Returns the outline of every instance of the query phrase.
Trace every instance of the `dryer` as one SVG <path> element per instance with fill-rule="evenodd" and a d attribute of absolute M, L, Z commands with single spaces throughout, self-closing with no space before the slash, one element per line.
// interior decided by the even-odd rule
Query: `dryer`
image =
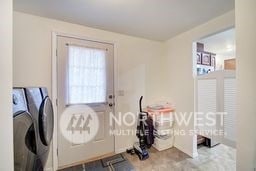
<path fill-rule="evenodd" d="M 35 87 L 33 88 L 24 88 L 28 104 L 28 109 L 31 114 L 35 128 L 36 145 L 37 147 L 36 151 L 37 157 L 35 163 L 38 167 L 37 170 L 43 170 L 44 167 L 47 161 L 48 155 L 53 134 L 53 122 L 54 124 L 53 117 L 53 110 L 52 103 L 48 95 L 47 89 L 45 88 L 39 88 Z"/>
<path fill-rule="evenodd" d="M 24 90 L 21 88 L 15 88 L 17 89 L 13 89 L 13 129 L 14 151 L 14 170 L 17 171 L 31 171 L 35 169 L 34 163 L 36 156 L 36 148 L 35 131 L 32 117 L 28 111 Z"/>

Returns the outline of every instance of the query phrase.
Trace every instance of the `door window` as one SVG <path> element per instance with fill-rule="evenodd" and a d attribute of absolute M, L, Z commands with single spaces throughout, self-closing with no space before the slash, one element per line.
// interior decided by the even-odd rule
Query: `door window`
<path fill-rule="evenodd" d="M 69 105 L 74 104 L 81 104 L 102 103 L 106 103 L 106 49 L 100 49 L 84 47 L 82 46 L 68 45 L 68 77 L 67 81 L 68 86 L 67 87 L 67 102 Z"/>

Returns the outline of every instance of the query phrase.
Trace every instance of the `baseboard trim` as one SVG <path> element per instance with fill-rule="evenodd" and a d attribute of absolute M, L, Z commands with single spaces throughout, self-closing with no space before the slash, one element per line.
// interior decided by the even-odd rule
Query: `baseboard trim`
<path fill-rule="evenodd" d="M 180 146 L 175 144 L 174 147 L 186 154 L 190 156 L 192 158 L 196 158 L 198 156 L 198 152 L 195 152 L 193 153 L 186 149 L 182 147 L 180 147 Z"/>
<path fill-rule="evenodd" d="M 117 149 L 115 149 L 115 153 L 118 154 L 125 152 L 127 151 L 125 150 L 132 148 L 132 146 L 128 146 L 128 147 Z"/>

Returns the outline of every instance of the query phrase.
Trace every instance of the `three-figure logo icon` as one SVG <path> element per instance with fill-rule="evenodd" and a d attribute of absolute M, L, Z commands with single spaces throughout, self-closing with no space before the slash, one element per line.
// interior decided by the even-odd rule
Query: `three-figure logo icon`
<path fill-rule="evenodd" d="M 75 131 L 79 131 L 81 135 L 83 131 L 87 131 L 89 135 L 90 133 L 90 122 L 92 119 L 92 117 L 89 113 L 89 117 L 88 115 L 86 119 L 83 115 L 84 114 L 73 114 L 68 125 L 67 130 L 67 131 L 71 131 L 73 135 Z"/>
<path fill-rule="evenodd" d="M 99 119 L 98 121 L 97 113 L 95 112 L 89 107 L 85 105 L 75 105 L 67 108 L 61 115 L 60 122 L 59 126 L 62 134 L 66 139 L 74 144 L 83 144 L 88 142 L 92 140 L 97 134 L 99 127 Z"/>

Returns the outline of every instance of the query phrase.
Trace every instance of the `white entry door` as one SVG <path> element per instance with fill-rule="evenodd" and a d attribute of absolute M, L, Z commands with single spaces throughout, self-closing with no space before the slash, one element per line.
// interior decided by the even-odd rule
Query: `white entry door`
<path fill-rule="evenodd" d="M 110 135 L 109 131 L 112 127 L 109 120 L 110 119 L 109 115 L 114 109 L 114 62 L 113 54 L 114 48 L 112 44 L 97 42 L 61 36 L 57 36 L 57 69 L 58 101 L 57 105 L 58 113 L 58 166 L 63 167 L 68 166 L 101 156 L 110 154 L 114 152 L 114 136 Z M 89 135 L 95 125 L 99 125 L 95 135 L 88 143 L 85 135 L 85 142 L 72 141 L 72 136 L 77 134 L 81 135 L 83 133 Z M 67 110 L 77 107 L 83 107 L 83 106 L 93 111 L 91 117 L 78 116 L 75 110 Z M 72 116 L 70 121 L 67 126 L 62 122 L 64 115 Z M 71 140 L 63 133 L 62 129 L 66 129 L 66 133 L 70 133 Z M 97 120 L 93 120 L 96 116 Z"/>

